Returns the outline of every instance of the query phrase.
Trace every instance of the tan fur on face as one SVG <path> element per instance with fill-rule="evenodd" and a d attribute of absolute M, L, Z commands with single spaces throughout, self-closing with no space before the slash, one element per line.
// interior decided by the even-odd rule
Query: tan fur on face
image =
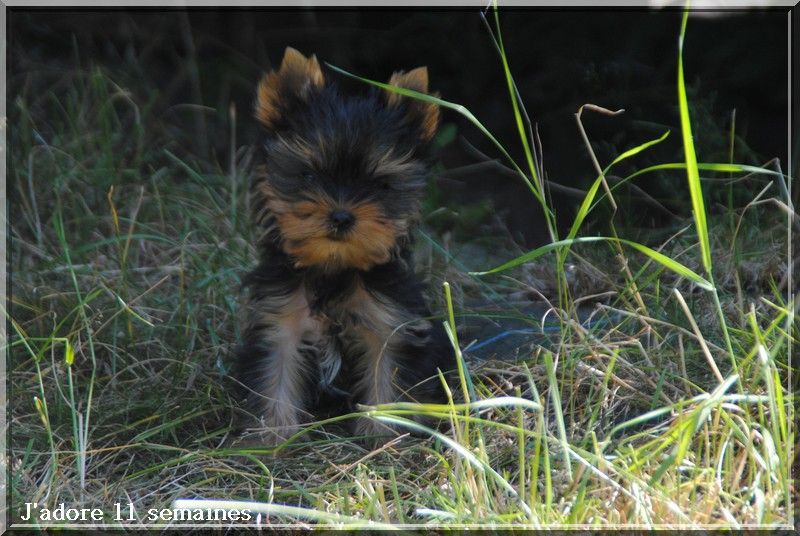
<path fill-rule="evenodd" d="M 270 72 L 264 76 L 258 86 L 255 113 L 256 118 L 268 127 L 272 127 L 280 115 L 279 102 L 286 94 L 291 93 L 304 99 L 308 98 L 312 90 L 322 88 L 324 84 L 324 77 L 315 54 L 308 58 L 293 48 L 287 47 L 279 70 Z"/>
<path fill-rule="evenodd" d="M 339 241 L 328 238 L 327 217 L 333 207 L 324 204 L 314 208 L 312 217 L 304 220 L 295 218 L 294 214 L 278 217 L 279 225 L 287 242 L 284 250 L 297 259 L 296 266 L 318 266 L 334 268 L 355 268 L 361 270 L 367 270 L 373 266 L 388 262 L 395 239 L 395 230 L 389 223 L 381 219 L 379 209 L 373 204 L 364 204 L 348 207 L 354 215 L 356 219 L 352 230 Z M 313 218 L 313 223 L 307 226 L 305 222 Z"/>
<path fill-rule="evenodd" d="M 278 198 L 272 191 L 267 182 L 263 181 L 259 186 L 259 193 L 276 220 L 283 242 L 283 250 L 295 259 L 295 267 L 308 267 L 313 266 L 331 269 L 351 268 L 365 270 L 388 261 L 395 245 L 398 234 L 405 231 L 397 222 L 387 220 L 375 203 L 340 204 L 321 194 L 316 195 L 310 200 L 291 202 Z M 329 214 L 336 208 L 348 209 L 355 217 L 353 228 L 340 239 L 330 239 Z"/>

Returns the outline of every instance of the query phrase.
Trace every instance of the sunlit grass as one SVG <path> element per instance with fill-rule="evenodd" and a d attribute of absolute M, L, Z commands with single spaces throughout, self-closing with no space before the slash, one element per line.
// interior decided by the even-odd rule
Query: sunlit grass
<path fill-rule="evenodd" d="M 499 14 L 493 9 L 494 40 L 502 65 L 524 165 L 467 109 L 456 103 L 356 77 L 366 83 L 438 104 L 467 118 L 488 139 L 531 191 L 531 203 L 542 208 L 553 242 L 492 265 L 455 270 L 458 260 L 441 247 L 429 256 L 448 266 L 440 316 L 458 355 L 458 375 L 448 404 L 385 404 L 316 422 L 275 448 L 229 446 L 237 408 L 229 393 L 229 350 L 236 339 L 237 287 L 253 256 L 245 210 L 248 155 L 231 138 L 233 161 L 226 167 L 147 133 L 162 124 L 155 113 L 120 90 L 109 74 L 98 70 L 70 79 L 65 95 L 51 94 L 50 138 L 36 134 L 39 116 L 18 98 L 9 183 L 19 201 L 12 224 L 13 303 L 11 307 L 12 507 L 28 501 L 98 506 L 110 513 L 114 501 L 138 508 L 249 508 L 260 526 L 313 523 L 330 527 L 383 528 L 388 526 L 593 527 L 787 526 L 791 523 L 793 427 L 790 346 L 796 339 L 795 305 L 776 275 L 765 290 L 738 294 L 727 282 L 727 271 L 744 272 L 744 259 L 756 257 L 763 240 L 784 222 L 750 205 L 732 230 L 727 218 L 706 210 L 702 192 L 704 173 L 787 180 L 780 172 L 746 164 L 698 162 L 685 86 L 682 53 L 688 16 L 679 30 L 677 93 L 685 160 L 644 167 L 601 190 L 608 172 L 668 140 L 669 133 L 629 148 L 597 170 L 566 236 L 558 237 L 528 118 L 501 38 Z M 557 288 L 546 318 L 556 329 L 545 344 L 523 348 L 519 361 L 477 363 L 459 329 L 471 314 L 457 297 L 470 284 L 494 299 L 527 287 L 531 269 L 547 265 Z M 693 215 L 690 225 L 660 244 L 631 240 L 610 220 L 607 236 L 584 236 L 584 224 L 597 207 L 615 204 L 613 195 L 625 184 L 657 172 L 674 173 L 675 182 L 688 180 Z M 587 323 L 577 313 L 583 296 L 570 286 L 566 264 L 594 258 L 613 286 Z M 347 435 L 342 425 L 364 415 L 395 426 L 405 434 L 370 447 Z M 546 322 L 510 308 L 504 314 L 545 332 Z M 422 416 L 445 423 L 439 429 L 414 418 Z M 773 200 L 792 211 L 779 190 Z M 726 255 L 736 241 L 738 256 Z"/>

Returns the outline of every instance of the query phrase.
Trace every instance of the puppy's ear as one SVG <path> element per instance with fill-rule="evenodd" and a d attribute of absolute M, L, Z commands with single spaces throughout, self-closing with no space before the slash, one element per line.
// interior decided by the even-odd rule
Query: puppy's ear
<path fill-rule="evenodd" d="M 258 85 L 255 109 L 255 116 L 262 124 L 269 128 L 274 128 L 280 119 L 295 106 L 309 101 L 324 85 L 324 77 L 315 54 L 308 58 L 292 47 L 286 47 L 279 71 L 271 71 L 264 76 Z"/>
<path fill-rule="evenodd" d="M 422 141 L 428 141 L 436 134 L 439 118 L 439 109 L 438 105 L 409 97 L 402 96 L 398 93 L 386 91 L 385 96 L 386 102 L 389 107 L 398 107 L 403 109 L 407 122 L 418 127 Z M 399 71 L 394 73 L 389 80 L 388 84 L 428 94 L 428 67 L 422 66 L 407 72 Z M 438 96 L 437 92 L 432 96 Z"/>

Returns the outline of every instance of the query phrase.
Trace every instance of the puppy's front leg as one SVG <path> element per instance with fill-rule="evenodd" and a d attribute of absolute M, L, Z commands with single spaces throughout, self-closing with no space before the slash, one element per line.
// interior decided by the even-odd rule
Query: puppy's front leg
<path fill-rule="evenodd" d="M 452 366 L 452 349 L 438 326 L 419 314 L 427 312 L 419 295 L 420 309 L 410 308 L 400 301 L 401 296 L 390 297 L 380 292 L 361 289 L 354 295 L 352 305 L 358 320 L 351 328 L 351 346 L 358 354 L 359 378 L 356 388 L 359 399 L 363 404 L 374 405 L 399 401 L 444 402 L 444 393 L 437 375 L 438 369 L 446 373 Z M 357 425 L 357 432 L 367 435 L 385 435 L 390 429 L 375 419 L 361 419 Z M 405 287 L 407 296 L 415 290 L 413 284 Z"/>
<path fill-rule="evenodd" d="M 370 302 L 364 302 L 363 316 L 360 317 L 358 324 L 351 328 L 352 347 L 358 354 L 358 380 L 355 387 L 358 399 L 361 403 L 372 406 L 396 401 L 401 398 L 401 389 L 398 376 L 401 372 L 401 365 L 395 357 L 396 348 L 395 331 L 402 322 L 389 305 L 369 297 Z M 386 435 L 392 430 L 375 419 L 362 418 L 357 421 L 356 429 L 358 434 L 367 436 Z"/>
<path fill-rule="evenodd" d="M 309 385 L 316 373 L 316 355 L 322 342 L 322 328 L 320 323 L 311 313 L 303 288 L 299 287 L 289 291 L 277 288 L 257 289 L 250 303 L 243 344 L 238 353 L 239 378 L 248 390 L 246 400 L 248 409 L 259 419 L 264 430 L 261 440 L 268 444 L 278 443 L 295 433 L 307 415 L 311 389 Z"/>

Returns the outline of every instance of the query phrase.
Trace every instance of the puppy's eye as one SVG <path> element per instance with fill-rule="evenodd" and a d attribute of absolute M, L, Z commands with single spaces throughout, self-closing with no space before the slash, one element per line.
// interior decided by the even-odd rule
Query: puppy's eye
<path fill-rule="evenodd" d="M 300 178 L 305 181 L 308 182 L 313 182 L 316 178 L 315 174 L 309 171 L 307 171 L 300 174 Z"/>
<path fill-rule="evenodd" d="M 378 182 L 379 187 L 383 190 L 388 190 L 392 189 L 392 185 L 391 181 L 387 178 L 382 178 L 378 180 Z"/>

